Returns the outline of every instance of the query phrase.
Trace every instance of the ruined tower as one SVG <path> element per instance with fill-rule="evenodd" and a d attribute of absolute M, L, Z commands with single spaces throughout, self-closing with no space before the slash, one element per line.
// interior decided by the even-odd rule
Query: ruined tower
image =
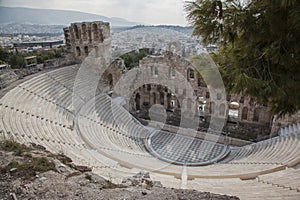
<path fill-rule="evenodd" d="M 92 22 L 89 22 L 73 23 L 68 27 L 64 28 L 65 41 L 66 43 L 67 50 L 72 60 L 76 62 L 82 62 L 82 61 L 90 52 L 93 48 L 96 48 L 110 38 L 110 27 L 109 23 L 104 22 L 100 21 L 96 21 Z"/>

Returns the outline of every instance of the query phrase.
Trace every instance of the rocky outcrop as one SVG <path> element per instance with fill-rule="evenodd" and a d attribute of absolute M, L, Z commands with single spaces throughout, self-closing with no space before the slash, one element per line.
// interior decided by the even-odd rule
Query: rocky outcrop
<path fill-rule="evenodd" d="M 141 172 L 132 177 L 124 178 L 121 184 L 115 184 L 91 172 L 88 167 L 79 167 L 71 163 L 71 159 L 62 155 L 54 155 L 49 152 L 40 150 L 34 149 L 35 145 L 30 148 L 24 146 L 16 143 L 1 141 L 0 146 L 0 199 L 34 199 L 38 200 L 42 199 L 46 200 L 59 199 L 70 199 L 74 200 L 85 199 L 130 199 L 134 200 L 139 199 L 182 199 L 239 199 L 236 197 L 231 197 L 223 195 L 218 195 L 206 192 L 201 192 L 193 190 L 183 190 L 163 187 L 160 182 L 152 181 L 148 172 Z"/>

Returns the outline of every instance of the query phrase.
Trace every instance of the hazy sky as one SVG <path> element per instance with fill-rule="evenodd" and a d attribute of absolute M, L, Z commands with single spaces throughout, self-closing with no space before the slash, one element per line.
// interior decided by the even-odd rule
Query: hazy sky
<path fill-rule="evenodd" d="M 54 9 L 73 10 L 97 14 L 102 15 L 109 17 L 119 17 L 124 18 L 128 20 L 138 22 L 142 22 L 148 24 L 166 24 L 183 25 L 187 25 L 185 18 L 185 14 L 183 10 L 183 4 L 184 0 L 0 0 L 0 6 L 26 7 L 37 8 Z"/>

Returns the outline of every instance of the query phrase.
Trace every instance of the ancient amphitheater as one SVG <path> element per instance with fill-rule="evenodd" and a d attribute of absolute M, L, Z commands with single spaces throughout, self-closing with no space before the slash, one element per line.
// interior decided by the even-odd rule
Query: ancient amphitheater
<path fill-rule="evenodd" d="M 94 172 L 118 183 L 124 177 L 135 174 L 140 171 L 149 171 L 152 179 L 160 181 L 167 187 L 194 189 L 221 194 L 234 195 L 244 199 L 300 199 L 300 193 L 300 131 L 300 124 L 295 124 L 282 130 L 282 135 L 263 141 L 239 147 L 224 145 L 173 133 L 158 130 L 144 126 L 116 101 L 104 92 L 101 83 L 92 93 L 86 88 L 93 88 L 91 78 L 88 73 L 82 73 L 82 65 L 78 64 L 57 69 L 34 77 L 18 85 L 0 99 L 0 110 L 1 116 L 0 123 L 1 137 L 10 138 L 25 144 L 33 143 L 42 145 L 52 152 L 64 154 L 72 158 L 75 163 L 92 167 Z M 185 146 L 190 147 L 184 151 Z"/>

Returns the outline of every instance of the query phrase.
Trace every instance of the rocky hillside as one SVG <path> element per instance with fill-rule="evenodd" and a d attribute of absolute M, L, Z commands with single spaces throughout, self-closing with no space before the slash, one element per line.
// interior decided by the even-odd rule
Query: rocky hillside
<path fill-rule="evenodd" d="M 39 145 L 32 144 L 28 147 L 11 141 L 0 141 L 0 200 L 13 199 L 34 199 L 39 200 L 43 199 L 47 200 L 58 199 L 70 199 L 74 200 L 85 199 L 147 199 L 151 200 L 154 199 L 209 199 L 238 199 L 240 198 L 213 194 L 205 192 L 201 192 L 193 190 L 183 190 L 163 187 L 160 182 L 152 181 L 148 173 L 140 173 L 132 177 L 125 178 L 121 184 L 113 183 L 97 175 L 92 173 L 90 167 L 81 166 L 77 166 L 73 164 L 71 159 L 63 155 L 55 155 L 45 150 L 45 148 Z"/>

